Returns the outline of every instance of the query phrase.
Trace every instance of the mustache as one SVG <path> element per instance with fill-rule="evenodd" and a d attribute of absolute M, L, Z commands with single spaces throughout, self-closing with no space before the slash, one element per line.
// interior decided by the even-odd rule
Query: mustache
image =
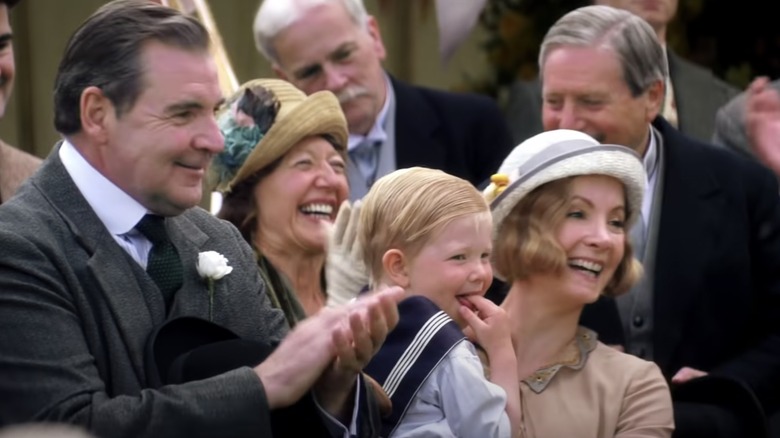
<path fill-rule="evenodd" d="M 350 86 L 339 92 L 336 95 L 340 104 L 343 104 L 351 100 L 356 98 L 370 95 L 370 91 L 366 87 L 358 86 Z"/>

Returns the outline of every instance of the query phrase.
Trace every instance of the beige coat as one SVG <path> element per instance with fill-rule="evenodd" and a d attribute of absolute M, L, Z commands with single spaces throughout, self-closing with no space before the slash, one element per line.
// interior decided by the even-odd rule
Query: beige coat
<path fill-rule="evenodd" d="M 552 438 L 561 437 L 578 438 L 649 437 L 666 438 L 670 437 L 674 427 L 672 403 L 668 386 L 658 367 L 654 363 L 623 353 L 597 342 L 580 370 L 563 365 L 552 376 L 536 373 L 531 378 L 549 381 L 539 393 L 531 389 L 528 379 L 521 384 L 521 391 L 525 433 L 525 438 Z"/>
<path fill-rule="evenodd" d="M 17 190 L 21 184 L 35 172 L 42 162 L 40 158 L 15 148 L 1 141 L 0 142 L 0 203 L 7 201 Z"/>

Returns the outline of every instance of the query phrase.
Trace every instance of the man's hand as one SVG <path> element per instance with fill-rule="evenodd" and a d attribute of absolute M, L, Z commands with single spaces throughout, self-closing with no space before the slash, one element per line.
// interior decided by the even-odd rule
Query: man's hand
<path fill-rule="evenodd" d="M 289 406 L 301 398 L 304 393 L 310 389 L 335 357 L 335 351 L 332 340 L 333 330 L 347 314 L 346 310 L 334 309 L 323 309 L 323 310 L 297 324 L 268 358 L 254 369 L 263 384 L 270 409 Z"/>
<path fill-rule="evenodd" d="M 683 367 L 672 377 L 671 382 L 675 384 L 680 384 L 685 383 L 696 378 L 702 377 L 707 375 L 709 373 L 688 367 Z"/>
<path fill-rule="evenodd" d="M 336 358 L 317 383 L 315 390 L 318 400 L 325 410 L 338 418 L 345 419 L 350 410 L 354 385 L 358 374 L 368 363 L 381 346 L 387 335 L 396 325 L 399 317 L 396 303 L 404 296 L 402 288 L 394 287 L 361 298 L 342 307 L 348 311 L 348 316 L 334 332 L 333 338 L 336 354 Z"/>
<path fill-rule="evenodd" d="M 324 409 L 332 413 L 340 413 L 344 404 L 350 400 L 357 374 L 379 348 L 390 330 L 394 328 L 398 321 L 397 303 L 404 297 L 401 288 L 390 288 L 338 308 L 326 308 L 299 323 L 284 339 L 271 356 L 254 369 L 263 383 L 270 409 L 288 406 L 294 403 L 317 383 L 317 396 Z"/>
<path fill-rule="evenodd" d="M 398 302 L 404 297 L 404 290 L 398 286 L 384 289 L 361 298 L 344 306 L 349 314 L 349 319 L 342 321 L 349 326 L 342 325 L 340 330 L 335 331 L 334 341 L 337 351 L 336 367 L 355 373 L 360 372 L 371 359 L 381 346 L 387 335 L 397 324 L 399 317 L 397 306 Z"/>
<path fill-rule="evenodd" d="M 746 132 L 752 148 L 763 164 L 770 168 L 776 175 L 780 176 L 780 93 L 769 85 L 769 80 L 765 77 L 759 77 L 753 81 L 747 90 L 745 117 Z"/>
<path fill-rule="evenodd" d="M 361 203 L 357 200 L 352 206 L 348 201 L 344 201 L 340 207 L 335 223 L 328 231 L 327 261 L 325 271 L 328 297 L 327 306 L 331 307 L 345 304 L 357 296 L 363 288 L 369 284 L 369 272 L 363 260 L 362 251 L 357 235 Z"/>

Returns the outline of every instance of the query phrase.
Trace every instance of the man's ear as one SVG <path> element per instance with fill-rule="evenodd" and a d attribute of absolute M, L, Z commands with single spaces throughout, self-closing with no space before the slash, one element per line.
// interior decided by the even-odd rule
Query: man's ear
<path fill-rule="evenodd" d="M 367 29 L 368 33 L 372 40 L 372 46 L 375 53 L 380 61 L 384 61 L 386 57 L 386 50 L 382 38 L 381 33 L 378 22 L 373 16 L 369 16 L 367 22 Z"/>
<path fill-rule="evenodd" d="M 651 121 L 662 111 L 665 99 L 666 83 L 664 80 L 660 79 L 653 82 L 646 91 L 647 95 L 646 104 L 646 112 L 649 123 Z M 671 89 L 666 91 L 667 92 L 672 92 Z"/>
<path fill-rule="evenodd" d="M 80 97 L 80 116 L 82 132 L 92 138 L 99 139 L 105 139 L 107 135 L 107 130 L 115 114 L 114 106 L 99 87 L 91 86 L 84 89 Z"/>
<path fill-rule="evenodd" d="M 397 249 L 391 249 L 386 251 L 382 258 L 383 269 L 385 277 L 394 285 L 404 288 L 409 288 L 410 282 L 408 268 L 408 260 L 402 251 Z"/>

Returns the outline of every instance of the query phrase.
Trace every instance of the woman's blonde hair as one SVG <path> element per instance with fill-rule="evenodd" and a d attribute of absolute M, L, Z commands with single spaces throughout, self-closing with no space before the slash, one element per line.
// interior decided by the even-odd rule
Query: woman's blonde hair
<path fill-rule="evenodd" d="M 413 167 L 395 171 L 379 179 L 363 199 L 362 203 L 358 236 L 363 252 L 365 262 L 371 272 L 372 284 L 379 280 L 383 273 L 382 259 L 386 251 L 398 248 L 413 257 L 431 237 L 454 219 L 472 214 L 487 213 L 489 218 L 489 207 L 479 191 L 467 181 L 438 170 L 419 167 Z"/>
<path fill-rule="evenodd" d="M 547 183 L 535 189 L 516 204 L 500 226 L 494 244 L 493 257 L 494 269 L 510 284 L 516 280 L 522 280 L 536 274 L 556 274 L 565 269 L 567 262 L 566 253 L 555 238 L 555 232 L 562 224 L 570 204 L 572 180 L 576 177 L 569 177 Z M 628 291 L 642 275 L 642 266 L 634 257 L 629 238 L 625 238 L 624 254 L 612 278 L 603 291 L 604 295 L 613 297 Z"/>

